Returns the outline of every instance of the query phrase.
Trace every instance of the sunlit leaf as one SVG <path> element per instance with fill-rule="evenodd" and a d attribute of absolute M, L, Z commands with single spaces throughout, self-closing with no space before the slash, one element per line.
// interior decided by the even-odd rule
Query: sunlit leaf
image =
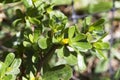
<path fill-rule="evenodd" d="M 17 19 L 12 23 L 14 27 L 18 27 L 16 26 L 23 20 L 21 19 Z"/>
<path fill-rule="evenodd" d="M 101 60 L 107 59 L 107 57 L 105 53 L 102 52 L 104 51 L 97 49 L 95 51 L 91 51 L 92 54 L 95 55 Z"/>
<path fill-rule="evenodd" d="M 120 78 L 120 67 L 116 72 L 114 78 L 116 79 L 114 80 L 119 80 Z"/>
<path fill-rule="evenodd" d="M 84 59 L 84 57 L 80 54 L 78 53 L 77 57 L 78 59 L 78 66 L 80 71 L 84 71 L 86 69 L 86 65 Z"/>
<path fill-rule="evenodd" d="M 93 26 L 98 26 L 104 23 L 106 21 L 104 19 L 100 19 L 98 20 L 91 25 Z"/>
<path fill-rule="evenodd" d="M 81 34 L 76 35 L 73 39 L 72 37 L 72 41 L 75 42 L 82 40 L 86 38 L 86 35 L 81 33 Z"/>
<path fill-rule="evenodd" d="M 75 54 L 76 53 L 70 53 L 70 55 L 66 57 L 63 58 L 67 61 L 67 64 L 72 65 L 73 65 L 77 64 L 77 60 L 78 62 L 77 57 Z"/>
<path fill-rule="evenodd" d="M 93 44 L 94 47 L 98 49 L 109 49 L 110 46 L 109 43 L 105 42 L 97 42 Z"/>
<path fill-rule="evenodd" d="M 34 18 L 28 17 L 29 21 L 33 24 L 39 25 L 40 24 L 40 20 L 39 20 L 36 18 Z"/>
<path fill-rule="evenodd" d="M 70 40 L 74 35 L 75 31 L 75 27 L 73 26 L 69 28 L 68 31 L 68 36 Z"/>
<path fill-rule="evenodd" d="M 41 31 L 39 29 L 35 29 L 34 32 L 34 36 L 33 41 L 36 42 L 37 42 L 38 39 L 40 35 Z"/>
<path fill-rule="evenodd" d="M 71 44 L 71 45 L 77 49 L 77 50 L 85 52 L 92 48 L 92 45 L 90 43 L 86 42 L 75 42 Z"/>
<path fill-rule="evenodd" d="M 33 6 L 32 0 L 22 0 L 25 6 L 28 8 Z"/>
<path fill-rule="evenodd" d="M 0 76 L 4 76 L 6 69 L 7 66 L 2 62 L 0 62 Z"/>
<path fill-rule="evenodd" d="M 10 67 L 14 69 L 16 68 L 20 68 L 19 67 L 21 63 L 21 59 L 14 59 L 14 60 L 11 65 Z"/>
<path fill-rule="evenodd" d="M 35 80 L 35 78 L 32 72 L 30 72 L 30 80 Z"/>
<path fill-rule="evenodd" d="M 33 43 L 33 35 L 31 34 L 29 34 L 29 38 L 32 43 Z"/>
<path fill-rule="evenodd" d="M 12 75 L 7 75 L 6 77 L 5 75 L 3 79 L 6 80 L 12 80 L 12 78 L 13 80 Z"/>
<path fill-rule="evenodd" d="M 4 63 L 5 63 L 6 66 L 9 66 L 13 61 L 15 57 L 14 53 L 9 53 L 6 58 Z"/>
<path fill-rule="evenodd" d="M 100 19 L 94 23 L 89 27 L 89 31 L 91 32 L 100 33 L 100 34 L 104 32 L 103 23 L 106 21 L 104 19 Z"/>
<path fill-rule="evenodd" d="M 42 38 L 38 40 L 38 44 L 40 48 L 45 49 L 47 48 L 47 38 Z"/>
<path fill-rule="evenodd" d="M 23 41 L 23 46 L 26 47 L 30 47 L 31 45 L 31 43 L 27 41 Z"/>
<path fill-rule="evenodd" d="M 44 80 L 69 80 L 72 76 L 72 69 L 67 65 L 62 65 L 54 67 L 52 69 L 44 74 L 43 77 Z M 51 76 L 51 74 L 52 74 L 52 75 Z"/>
<path fill-rule="evenodd" d="M 109 61 L 107 60 L 100 60 L 97 64 L 95 71 L 97 73 L 99 73 L 104 72 L 108 70 L 108 65 Z"/>
<path fill-rule="evenodd" d="M 108 2 L 104 1 L 102 1 L 96 4 L 91 4 L 89 7 L 89 12 L 92 13 L 100 12 L 110 10 L 112 7 L 112 2 L 110 1 L 111 2 L 107 1 Z"/>
<path fill-rule="evenodd" d="M 29 80 L 27 78 L 23 77 L 22 76 L 22 80 Z"/>

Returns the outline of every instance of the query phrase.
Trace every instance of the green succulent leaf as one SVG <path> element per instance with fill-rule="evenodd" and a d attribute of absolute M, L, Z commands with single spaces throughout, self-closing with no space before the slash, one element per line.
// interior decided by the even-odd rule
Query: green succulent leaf
<path fill-rule="evenodd" d="M 22 0 L 25 6 L 28 8 L 33 6 L 33 4 L 32 0 Z"/>
<path fill-rule="evenodd" d="M 77 64 L 77 60 L 78 62 L 77 57 L 75 54 L 77 53 L 69 53 L 71 54 L 67 57 L 64 57 L 65 61 L 66 59 L 67 64 L 72 65 L 72 66 Z"/>
<path fill-rule="evenodd" d="M 86 65 L 84 59 L 84 58 L 79 52 L 77 56 L 78 60 L 78 66 L 80 71 L 84 71 L 86 69 Z"/>
<path fill-rule="evenodd" d="M 86 38 L 86 35 L 81 33 L 79 34 L 78 34 L 73 38 L 72 39 L 73 42 L 76 42 L 82 40 Z"/>
<path fill-rule="evenodd" d="M 108 60 L 100 60 L 97 65 L 95 69 L 95 72 L 98 73 L 104 72 L 108 70 L 108 66 L 107 66 L 109 62 Z"/>
<path fill-rule="evenodd" d="M 17 26 L 21 21 L 22 23 L 22 19 L 17 19 L 12 23 L 14 27 L 18 27 Z"/>
<path fill-rule="evenodd" d="M 32 72 L 30 72 L 30 79 L 28 80 L 35 80 L 35 78 Z"/>
<path fill-rule="evenodd" d="M 102 52 L 104 51 L 97 49 L 94 50 L 96 51 L 91 51 L 92 54 L 97 56 L 100 60 L 106 60 L 107 58 L 106 54 Z"/>
<path fill-rule="evenodd" d="M 2 78 L 5 74 L 5 73 L 7 66 L 2 62 L 0 62 L 0 78 Z"/>
<path fill-rule="evenodd" d="M 10 67 L 14 69 L 17 68 L 19 68 L 21 63 L 21 59 L 14 59 L 14 60 L 11 65 Z"/>
<path fill-rule="evenodd" d="M 33 41 L 36 42 L 38 41 L 41 31 L 39 29 L 35 29 L 34 32 L 34 36 Z"/>
<path fill-rule="evenodd" d="M 91 32 L 100 33 L 100 34 L 104 32 L 103 23 L 106 21 L 103 19 L 101 19 L 91 25 L 89 28 L 90 33 Z"/>
<path fill-rule="evenodd" d="M 26 47 L 30 47 L 31 45 L 31 43 L 27 41 L 23 41 L 23 46 Z"/>
<path fill-rule="evenodd" d="M 71 46 L 77 49 L 77 50 L 85 52 L 92 48 L 92 45 L 90 43 L 86 42 L 75 42 L 71 44 Z"/>
<path fill-rule="evenodd" d="M 67 48 L 63 47 L 59 49 L 56 50 L 58 51 L 56 51 L 59 58 L 61 58 L 66 59 L 64 60 L 68 63 L 66 64 L 73 65 L 77 64 L 77 54 L 74 52 L 70 52 Z"/>
<path fill-rule="evenodd" d="M 33 44 L 33 39 L 34 39 L 32 34 L 29 34 L 29 39 Z"/>
<path fill-rule="evenodd" d="M 62 65 L 54 67 L 52 69 L 44 74 L 43 77 L 44 80 L 69 80 L 72 76 L 72 69 L 67 65 Z M 51 76 L 51 74 L 52 74 L 52 75 Z"/>
<path fill-rule="evenodd" d="M 38 40 L 38 44 L 41 49 L 46 49 L 47 47 L 47 38 L 43 38 L 45 37 L 41 38 Z"/>
<path fill-rule="evenodd" d="M 74 35 L 75 31 L 75 27 L 73 26 L 69 28 L 68 31 L 68 38 L 71 39 Z"/>
<path fill-rule="evenodd" d="M 40 24 L 40 20 L 37 20 L 39 19 L 32 17 L 34 18 L 28 17 L 29 21 L 33 24 L 38 25 Z"/>
<path fill-rule="evenodd" d="M 19 73 L 20 72 L 19 67 L 21 63 L 21 59 L 14 59 L 14 60 L 10 66 L 11 67 L 7 67 L 6 75 L 7 73 L 8 75 L 10 74 L 14 75 L 13 74 L 15 75 Z"/>
<path fill-rule="evenodd" d="M 8 67 L 13 61 L 15 57 L 14 53 L 9 53 L 6 58 L 4 63 L 6 63 L 4 64 Z"/>
<path fill-rule="evenodd" d="M 94 24 L 93 22 L 92 26 L 97 26 L 101 25 L 106 21 L 104 19 L 101 19 L 97 20 Z"/>
<path fill-rule="evenodd" d="M 22 80 L 29 80 L 27 78 L 23 77 L 22 76 Z"/>
<path fill-rule="evenodd" d="M 11 73 L 10 75 L 4 76 L 3 79 L 6 80 L 14 80 L 14 77 L 13 79 Z"/>
<path fill-rule="evenodd" d="M 92 13 L 100 12 L 110 10 L 112 7 L 112 2 L 100 1 L 99 3 L 90 5 L 89 8 L 89 12 Z M 101 6 L 101 4 L 102 4 L 102 5 Z"/>
<path fill-rule="evenodd" d="M 97 49 L 109 49 L 110 47 L 109 43 L 105 42 L 96 42 L 92 45 Z"/>
<path fill-rule="evenodd" d="M 119 80 L 120 78 L 119 74 L 120 76 L 120 67 L 115 74 L 114 78 L 116 79 L 114 80 Z"/>

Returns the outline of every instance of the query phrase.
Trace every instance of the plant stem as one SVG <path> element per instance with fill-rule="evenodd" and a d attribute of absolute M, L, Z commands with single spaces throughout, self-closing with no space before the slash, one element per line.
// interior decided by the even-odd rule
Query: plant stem
<path fill-rule="evenodd" d="M 40 72 L 42 67 L 45 63 L 49 63 L 48 62 L 51 58 L 55 51 L 58 47 L 60 45 L 54 44 L 50 47 L 50 48 L 46 54 L 45 52 L 44 58 L 43 56 L 40 60 L 40 64 L 39 62 L 38 67 L 36 77 L 37 79 L 40 75 Z"/>

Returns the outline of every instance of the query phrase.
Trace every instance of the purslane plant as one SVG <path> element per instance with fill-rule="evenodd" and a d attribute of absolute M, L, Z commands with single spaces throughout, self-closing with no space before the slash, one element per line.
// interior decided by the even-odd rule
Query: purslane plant
<path fill-rule="evenodd" d="M 96 55 L 98 58 L 103 59 L 107 59 L 107 55 L 103 53 L 103 50 L 109 49 L 109 44 L 105 42 L 102 41 L 106 34 L 104 30 L 104 26 L 103 25 L 105 21 L 102 19 L 99 20 L 94 23 L 90 23 L 89 19 L 87 17 L 84 21 L 83 28 L 82 26 L 81 31 L 77 25 L 68 26 L 68 20 L 66 16 L 62 13 L 60 11 L 54 10 L 52 9 L 54 5 L 54 4 L 49 3 L 49 1 L 37 0 L 22 0 L 22 4 L 23 3 L 25 8 L 25 12 L 23 12 L 19 9 L 16 10 L 16 15 L 18 15 L 18 19 L 16 19 L 13 23 L 14 26 L 20 28 L 20 30 L 17 34 L 17 40 L 14 42 L 16 43 L 14 46 L 16 50 L 16 54 L 20 56 L 22 60 L 21 68 L 21 72 L 20 73 L 23 80 L 69 80 L 72 76 L 72 70 L 71 66 L 76 66 L 80 69 L 78 70 L 84 71 L 86 68 L 86 64 L 84 60 L 84 56 L 86 52 L 92 53 L 92 55 Z"/>
<path fill-rule="evenodd" d="M 14 80 L 18 77 L 17 76 L 19 73 L 20 72 L 19 67 L 21 63 L 21 59 L 15 58 L 15 57 L 14 53 L 9 53 L 6 57 L 5 61 L 3 62 L 0 61 L 0 80 Z"/>

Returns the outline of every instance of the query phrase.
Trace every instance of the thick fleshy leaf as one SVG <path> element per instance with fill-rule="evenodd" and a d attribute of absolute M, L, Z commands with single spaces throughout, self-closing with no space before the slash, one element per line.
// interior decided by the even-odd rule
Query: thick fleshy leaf
<path fill-rule="evenodd" d="M 67 64 L 72 65 L 78 64 L 77 63 L 77 57 L 75 52 L 70 52 L 67 48 L 63 47 L 59 49 L 56 50 L 58 51 L 56 51 L 59 58 L 61 58 L 65 60 Z"/>
<path fill-rule="evenodd" d="M 29 28 L 31 27 L 31 25 L 28 19 L 26 17 L 25 19 L 26 23 L 26 27 Z"/>
<path fill-rule="evenodd" d="M 92 32 L 99 33 L 103 33 L 104 29 L 102 24 L 106 21 L 103 19 L 101 19 L 91 25 L 89 28 L 89 31 Z"/>
<path fill-rule="evenodd" d="M 85 34 L 87 35 L 87 41 L 91 43 L 94 42 L 98 41 L 97 40 L 97 35 L 93 35 L 90 33 Z"/>
<path fill-rule="evenodd" d="M 107 57 L 105 53 L 102 53 L 104 52 L 98 49 L 94 50 L 96 51 L 91 51 L 92 54 L 95 55 L 101 60 L 107 59 Z"/>
<path fill-rule="evenodd" d="M 60 0 L 51 0 L 51 2 L 52 2 L 56 5 L 70 5 L 72 1 L 70 0 L 64 0 L 66 1 Z"/>
<path fill-rule="evenodd" d="M 35 80 L 35 78 L 32 72 L 30 72 L 30 79 L 28 80 Z"/>
<path fill-rule="evenodd" d="M 77 56 L 78 60 L 78 66 L 80 71 L 84 71 L 86 69 L 86 65 L 84 59 L 84 58 L 79 52 L 78 54 L 78 58 Z"/>
<path fill-rule="evenodd" d="M 54 67 L 52 69 L 44 74 L 43 77 L 44 80 L 69 80 L 72 76 L 72 69 L 67 65 L 62 65 Z M 51 76 L 51 74 L 52 74 L 52 75 Z"/>
<path fill-rule="evenodd" d="M 106 21 L 103 19 L 99 19 L 99 20 L 92 24 L 92 26 L 98 26 L 104 23 Z"/>
<path fill-rule="evenodd" d="M 115 57 L 120 60 L 120 54 L 118 49 L 116 48 L 112 48 L 111 51 L 114 57 Z"/>
<path fill-rule="evenodd" d="M 29 34 L 29 39 L 33 44 L 33 35 L 31 34 Z"/>
<path fill-rule="evenodd" d="M 93 17 L 89 16 L 85 18 L 85 21 L 86 25 L 90 25 L 91 23 L 92 18 Z"/>
<path fill-rule="evenodd" d="M 86 35 L 81 33 L 77 35 L 71 40 L 74 42 L 76 42 L 82 40 L 86 38 Z"/>
<path fill-rule="evenodd" d="M 39 20 L 36 18 L 34 18 L 28 17 L 29 21 L 33 24 L 37 24 L 36 25 L 40 24 L 40 20 Z"/>
<path fill-rule="evenodd" d="M 18 68 L 16 68 L 14 69 L 10 67 L 8 67 L 6 71 L 7 76 L 9 74 L 16 75 L 21 72 L 20 71 Z"/>
<path fill-rule="evenodd" d="M 0 76 L 2 76 L 6 73 L 5 72 L 7 66 L 2 62 L 0 62 Z"/>
<path fill-rule="evenodd" d="M 59 11 L 52 11 L 48 14 L 50 15 L 50 19 L 55 19 L 55 22 L 59 23 L 61 23 L 65 24 L 67 22 L 67 18 L 64 14 Z M 57 23 L 55 23 L 55 24 L 56 24 Z"/>
<path fill-rule="evenodd" d="M 17 19 L 11 24 L 15 27 L 17 27 L 17 25 L 23 20 L 21 19 Z"/>
<path fill-rule="evenodd" d="M 108 70 L 108 65 L 109 61 L 107 60 L 100 60 L 97 65 L 95 69 L 95 72 L 98 73 L 104 72 Z"/>
<path fill-rule="evenodd" d="M 11 73 L 10 75 L 4 76 L 3 79 L 6 80 L 14 80 L 12 77 Z"/>
<path fill-rule="evenodd" d="M 41 38 L 38 40 L 38 44 L 40 48 L 45 49 L 47 48 L 47 38 Z"/>
<path fill-rule="evenodd" d="M 62 47 L 56 50 L 56 52 L 58 57 L 60 58 L 64 57 L 64 50 L 63 52 L 64 47 Z"/>
<path fill-rule="evenodd" d="M 91 4 L 89 7 L 89 12 L 92 13 L 100 12 L 110 10 L 112 7 L 112 2 L 110 1 L 100 1 L 99 3 L 95 4 Z"/>
<path fill-rule="evenodd" d="M 120 78 L 120 66 L 119 68 L 115 74 L 115 77 L 114 75 L 115 80 L 119 80 Z"/>
<path fill-rule="evenodd" d="M 15 57 L 14 53 L 9 53 L 6 58 L 4 63 L 5 63 L 6 66 L 9 66 L 13 61 Z"/>
<path fill-rule="evenodd" d="M 25 6 L 28 8 L 33 6 L 32 0 L 22 0 Z"/>
<path fill-rule="evenodd" d="M 27 78 L 23 77 L 22 76 L 22 80 L 29 80 Z"/>
<path fill-rule="evenodd" d="M 26 47 L 30 47 L 31 45 L 31 43 L 27 41 L 23 41 L 23 46 Z"/>
<path fill-rule="evenodd" d="M 105 53 L 102 52 L 104 51 L 97 49 L 96 50 L 96 54 L 99 59 L 107 59 L 107 57 Z"/>
<path fill-rule="evenodd" d="M 92 45 L 90 43 L 86 42 L 75 42 L 71 44 L 73 47 L 80 51 L 84 51 L 83 52 L 87 51 L 92 48 Z"/>
<path fill-rule="evenodd" d="M 103 31 L 103 26 L 99 25 L 100 26 L 90 26 L 89 29 L 90 33 L 92 31 L 96 33 L 103 33 L 104 29 Z"/>
<path fill-rule="evenodd" d="M 10 67 L 7 68 L 6 73 L 7 74 L 13 74 L 11 75 L 15 74 L 15 75 L 19 73 L 20 72 L 19 67 L 21 63 L 21 59 L 14 59 L 14 60 L 10 66 Z"/>
<path fill-rule="evenodd" d="M 10 67 L 14 69 L 15 68 L 19 68 L 19 67 L 21 63 L 21 59 L 14 59 L 14 60 L 11 65 Z"/>
<path fill-rule="evenodd" d="M 109 49 L 110 47 L 109 43 L 105 42 L 97 42 L 93 44 L 94 47 L 98 49 Z"/>
<path fill-rule="evenodd" d="M 68 30 L 68 36 L 70 40 L 74 35 L 75 31 L 75 26 L 71 26 Z"/>
<path fill-rule="evenodd" d="M 33 41 L 36 42 L 37 42 L 41 32 L 39 29 L 35 29 L 34 32 L 34 36 Z"/>
<path fill-rule="evenodd" d="M 64 58 L 67 62 L 67 64 L 72 65 L 73 65 L 77 64 L 77 60 L 78 62 L 77 58 L 78 57 L 73 54 L 75 53 L 69 53 L 71 54 L 67 57 L 64 57 Z"/>

